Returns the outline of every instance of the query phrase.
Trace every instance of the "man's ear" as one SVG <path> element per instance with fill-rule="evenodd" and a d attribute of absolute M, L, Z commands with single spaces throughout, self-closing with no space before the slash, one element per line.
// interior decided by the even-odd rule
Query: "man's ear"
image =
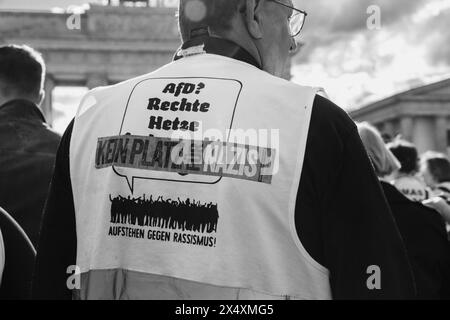
<path fill-rule="evenodd" d="M 246 24 L 249 32 L 252 37 L 256 39 L 260 39 L 263 37 L 263 33 L 260 22 L 260 15 L 262 7 L 261 3 L 265 0 L 246 0 Z"/>
<path fill-rule="evenodd" d="M 39 108 L 42 104 L 45 98 L 45 92 L 44 90 L 40 90 L 39 97 L 39 101 L 38 106 Z"/>

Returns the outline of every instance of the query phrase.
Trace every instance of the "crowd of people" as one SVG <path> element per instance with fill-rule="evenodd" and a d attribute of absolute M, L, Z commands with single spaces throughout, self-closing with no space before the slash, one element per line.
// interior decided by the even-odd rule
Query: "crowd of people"
<path fill-rule="evenodd" d="M 195 202 L 188 199 L 184 200 L 178 199 L 179 200 L 166 199 L 165 201 L 161 195 L 155 200 L 151 194 L 148 200 L 145 196 L 137 198 L 124 197 L 120 196 L 113 198 L 110 195 L 111 207 L 111 223 L 118 224 L 128 224 L 163 228 L 178 229 L 184 231 L 192 231 L 212 233 L 216 231 L 218 218 L 217 206 L 212 203 L 206 204 L 201 204 L 200 201 Z"/>
<path fill-rule="evenodd" d="M 3 268 L 3 275 L 0 288 L 0 298 L 12 298 L 21 299 L 30 297 L 31 291 L 31 280 L 39 237 L 39 232 L 42 220 L 42 215 L 53 171 L 56 153 L 61 137 L 46 122 L 40 106 L 45 98 L 43 87 L 45 74 L 45 64 L 42 57 L 38 52 L 27 46 L 8 45 L 0 47 L 0 208 L 0 228 L 3 238 L 4 249 L 0 256 L 0 273 Z"/>
<path fill-rule="evenodd" d="M 94 165 L 69 163 L 69 145 L 71 158 L 82 152 L 76 139 L 89 135 L 92 129 L 87 126 L 83 136 L 70 124 L 57 151 L 61 137 L 47 124 L 40 108 L 44 95 L 45 64 L 40 54 L 28 46 L 6 45 L 0 49 L 0 299 L 65 298 L 71 295 L 65 287 L 66 268 L 77 256 L 102 265 L 90 253 L 103 251 L 102 245 L 114 251 L 100 257 L 122 257 L 110 263 L 119 269 L 137 262 L 125 259 L 136 256 L 147 272 L 122 283 L 110 280 L 116 291 L 132 297 L 135 292 L 144 292 L 137 279 L 168 279 L 161 265 L 204 286 L 197 292 L 205 293 L 212 288 L 217 296 L 229 289 L 226 281 L 236 286 L 237 294 L 256 293 L 267 286 L 268 296 L 277 296 L 280 282 L 286 287 L 302 283 L 305 288 L 295 288 L 286 296 L 316 298 L 383 298 L 450 299 L 450 162 L 447 155 L 435 152 L 420 153 L 412 143 L 398 138 L 386 142 L 376 128 L 367 123 L 354 124 L 344 112 L 326 99 L 278 78 L 285 65 L 289 50 L 296 50 L 292 39 L 300 32 L 304 22 L 274 28 L 261 22 L 258 15 L 270 15 L 272 19 L 291 17 L 293 10 L 305 14 L 282 1 L 274 1 L 262 9 L 249 0 L 246 8 L 239 8 L 239 1 L 215 1 L 224 7 L 210 12 L 226 12 L 233 24 L 217 27 L 224 19 L 208 19 L 209 28 L 199 28 L 198 21 L 188 21 L 183 6 L 186 0 L 180 6 L 180 27 L 184 43 L 178 56 L 180 68 L 167 72 L 173 77 L 198 72 L 204 62 L 209 72 L 233 72 L 225 78 L 241 76 L 244 87 L 242 97 L 252 108 L 271 108 L 263 101 L 281 101 L 281 107 L 291 108 L 290 119 L 283 118 L 283 112 L 273 111 L 270 121 L 287 125 L 282 129 L 296 134 L 297 120 L 305 121 L 288 97 L 302 100 L 312 111 L 308 140 L 305 133 L 302 150 L 294 137 L 287 143 L 301 159 L 291 159 L 294 152 L 281 150 L 281 178 L 275 177 L 272 185 L 247 184 L 242 181 L 231 183 L 226 179 L 215 185 L 177 184 L 173 192 L 187 195 L 187 200 L 165 200 L 160 196 L 138 198 L 105 196 L 101 206 L 94 203 L 88 208 L 90 193 L 112 194 L 101 190 L 111 181 L 88 172 Z M 117 239 L 110 246 L 101 234 L 98 239 L 89 233 L 102 228 L 95 225 L 106 212 L 111 214 L 107 223 L 178 229 L 196 232 L 221 233 L 215 252 L 173 245 L 154 253 L 156 267 L 146 265 L 148 256 L 137 250 L 150 250 L 146 247 L 129 248 L 125 239 Z M 378 261 L 381 265 L 384 279 L 378 293 L 367 288 L 362 269 Z M 107 276 L 101 275 L 99 279 L 89 278 L 87 297 L 104 298 Z M 188 252 L 208 259 L 204 270 L 193 270 L 198 262 L 192 257 L 175 268 L 171 262 Z M 190 201 L 201 197 L 206 188 L 213 188 L 224 205 Z M 261 127 L 264 123 L 265 112 L 248 112 L 254 116 L 239 121 L 257 121 Z M 212 281 L 207 276 L 224 274 L 219 268 L 228 266 L 236 272 L 223 278 Z M 174 275 L 171 285 L 186 289 L 190 285 Z M 115 94 L 129 97 L 128 86 L 112 89 Z M 89 183 L 80 182 L 75 172 L 82 172 Z M 234 216 L 218 227 L 219 217 Z M 255 92 L 265 96 L 253 106 Z M 109 207 L 104 213 L 94 212 L 99 207 Z M 287 270 L 297 270 L 300 275 L 286 274 Z M 261 85 L 252 87 L 254 79 L 260 79 Z M 295 242 L 290 239 L 296 230 L 298 238 Z M 217 34 L 211 38 L 209 32 L 215 28 Z M 90 185 L 92 189 L 83 191 L 82 185 Z M 225 33 L 226 28 L 235 28 L 235 32 Z M 254 221 L 253 226 L 244 226 L 246 221 Z M 191 68 L 190 59 L 199 59 Z M 277 97 L 272 87 L 281 89 Z M 237 20 L 234 15 L 242 15 L 245 19 Z M 101 97 L 108 97 L 113 93 L 109 91 Z M 90 239 L 77 239 L 81 234 Z M 257 287 L 244 287 L 247 282 Z M 410 286 L 413 282 L 415 287 L 413 295 Z M 207 1 L 208 11 L 213 4 Z"/>
<path fill-rule="evenodd" d="M 417 282 L 419 297 L 424 298 L 450 297 L 450 255 L 447 234 L 450 240 L 450 161 L 445 154 L 434 152 L 427 152 L 419 156 L 417 148 L 410 142 L 397 138 L 386 144 L 378 130 L 367 123 L 359 123 L 358 128 L 362 141 L 365 146 L 406 246 Z M 42 212 L 51 175 L 49 168 L 53 165 L 58 137 L 44 121 L 36 99 L 32 99 L 27 95 L 10 97 L 6 95 L 5 84 L 3 80 L 0 125 L 2 138 L 1 151 L 1 185 L 0 206 L 7 211 L 2 211 L 1 228 L 3 235 L 0 245 L 1 252 L 0 261 L 7 261 L 1 285 L 2 298 L 22 298 L 29 297 L 31 275 L 24 278 L 18 275 L 20 271 L 10 268 L 17 265 L 10 262 L 18 255 L 4 248 L 36 248 Z M 166 201 L 141 198 L 131 199 L 119 196 L 111 199 L 111 222 L 137 224 L 141 226 L 168 227 L 173 224 L 184 230 L 201 230 L 209 232 L 216 230 L 218 216 L 217 205 L 198 205 L 181 201 L 174 206 L 174 201 Z M 0 60 L 7 62 L 18 74 L 28 62 L 40 56 L 29 47 L 17 46 L 0 47 Z M 201 223 L 197 227 L 186 224 L 186 215 L 192 215 L 201 210 L 215 213 L 215 222 L 207 221 L 207 228 Z M 163 206 L 175 207 L 183 222 L 176 224 L 179 219 L 164 219 L 165 215 L 171 216 Z M 22 137 L 21 132 L 30 129 L 33 140 Z M 53 145 L 51 149 L 42 157 L 42 145 Z M 0 69 L 0 80 L 10 76 L 4 69 Z M 27 152 L 28 161 L 24 163 L 19 152 Z M 15 137 L 13 146 L 10 139 L 5 139 L 6 135 Z M 33 263 L 31 259 L 24 254 L 21 260 L 26 257 L 28 263 Z M 19 283 L 28 280 L 28 285 Z M 28 243 L 28 247 L 19 243 Z M 14 287 L 18 288 L 23 292 L 18 292 Z M 34 201 L 29 206 L 27 201 Z M 32 268 L 28 267 L 28 274 Z"/>
<path fill-rule="evenodd" d="M 450 295 L 450 249 L 449 245 L 450 235 L 450 201 L 446 187 L 450 179 L 450 162 L 447 156 L 441 153 L 433 152 L 426 152 L 419 158 L 417 148 L 410 142 L 397 138 L 386 145 L 377 129 L 367 123 L 359 123 L 358 130 L 369 155 L 405 244 L 416 282 L 418 297 L 423 299 L 430 298 L 438 299 L 444 297 L 448 299 Z"/>
<path fill-rule="evenodd" d="M 359 123 L 358 127 L 363 143 L 367 150 L 376 172 L 382 184 L 387 183 L 392 185 L 407 198 L 411 201 L 416 202 L 433 209 L 440 214 L 442 219 L 446 222 L 446 227 L 450 232 L 450 160 L 446 154 L 432 151 L 428 151 L 419 156 L 417 148 L 410 142 L 404 140 L 399 136 L 386 144 L 381 135 L 376 128 L 367 123 Z"/>

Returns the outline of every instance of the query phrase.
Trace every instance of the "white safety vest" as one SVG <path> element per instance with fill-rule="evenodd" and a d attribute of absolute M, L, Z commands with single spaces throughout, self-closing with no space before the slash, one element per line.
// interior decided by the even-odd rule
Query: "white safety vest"
<path fill-rule="evenodd" d="M 84 97 L 75 119 L 70 148 L 70 170 L 76 215 L 77 241 L 77 264 L 81 272 L 81 287 L 76 296 L 83 299 L 331 299 L 328 270 L 319 264 L 307 253 L 298 237 L 294 220 L 297 194 L 303 164 L 312 107 L 317 90 L 297 85 L 271 75 L 249 64 L 223 56 L 205 53 L 187 57 L 171 63 L 154 72 L 116 85 L 94 89 Z"/>

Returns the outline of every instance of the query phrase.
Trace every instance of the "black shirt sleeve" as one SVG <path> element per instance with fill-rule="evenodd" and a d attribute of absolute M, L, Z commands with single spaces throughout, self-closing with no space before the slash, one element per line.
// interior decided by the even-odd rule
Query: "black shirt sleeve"
<path fill-rule="evenodd" d="M 412 274 L 403 243 L 380 185 L 359 136 L 355 125 L 344 111 L 323 97 L 317 96 L 314 102 L 302 174 L 296 204 L 296 226 L 299 237 L 305 248 L 315 260 L 330 270 L 330 283 L 334 299 L 398 299 L 413 298 L 415 290 Z M 380 270 L 381 289 L 368 289 L 367 282 L 372 273 L 368 273 L 368 266 L 378 266 Z"/>
<path fill-rule="evenodd" d="M 55 168 L 46 205 L 44 211 L 33 282 L 33 299 L 71 299 L 73 293 L 68 288 L 66 284 L 68 277 L 72 275 L 67 273 L 68 266 L 76 266 L 76 229 L 75 214 L 70 177 L 69 156 L 70 140 L 74 122 L 72 121 L 68 127 L 61 141 L 57 154 Z"/>

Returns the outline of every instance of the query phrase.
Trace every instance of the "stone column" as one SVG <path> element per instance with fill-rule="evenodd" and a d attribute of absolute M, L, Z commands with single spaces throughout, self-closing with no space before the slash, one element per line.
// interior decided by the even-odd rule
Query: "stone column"
<path fill-rule="evenodd" d="M 393 122 L 390 120 L 388 120 L 385 122 L 384 133 L 389 134 L 393 139 L 395 136 L 395 131 Z"/>
<path fill-rule="evenodd" d="M 108 85 L 108 80 L 106 75 L 104 74 L 92 74 L 90 75 L 89 75 L 86 81 L 86 87 L 87 85 L 88 89 L 92 89 L 97 87 L 104 86 Z"/>
<path fill-rule="evenodd" d="M 442 115 L 443 116 L 436 116 L 435 121 L 435 125 L 436 139 L 435 144 L 437 151 L 446 153 L 448 145 L 447 144 L 447 130 L 449 130 L 448 120 L 447 117 Z"/>
<path fill-rule="evenodd" d="M 55 82 L 53 76 L 47 73 L 44 86 L 45 96 L 45 98 L 41 106 L 42 111 L 46 120 L 49 125 L 52 125 L 53 119 L 52 98 L 52 93 L 55 87 Z"/>
<path fill-rule="evenodd" d="M 404 139 L 409 141 L 412 142 L 413 136 L 413 128 L 414 122 L 412 117 L 410 116 L 405 116 L 401 118 L 400 123 L 400 128 L 401 134 L 403 138 Z"/>

